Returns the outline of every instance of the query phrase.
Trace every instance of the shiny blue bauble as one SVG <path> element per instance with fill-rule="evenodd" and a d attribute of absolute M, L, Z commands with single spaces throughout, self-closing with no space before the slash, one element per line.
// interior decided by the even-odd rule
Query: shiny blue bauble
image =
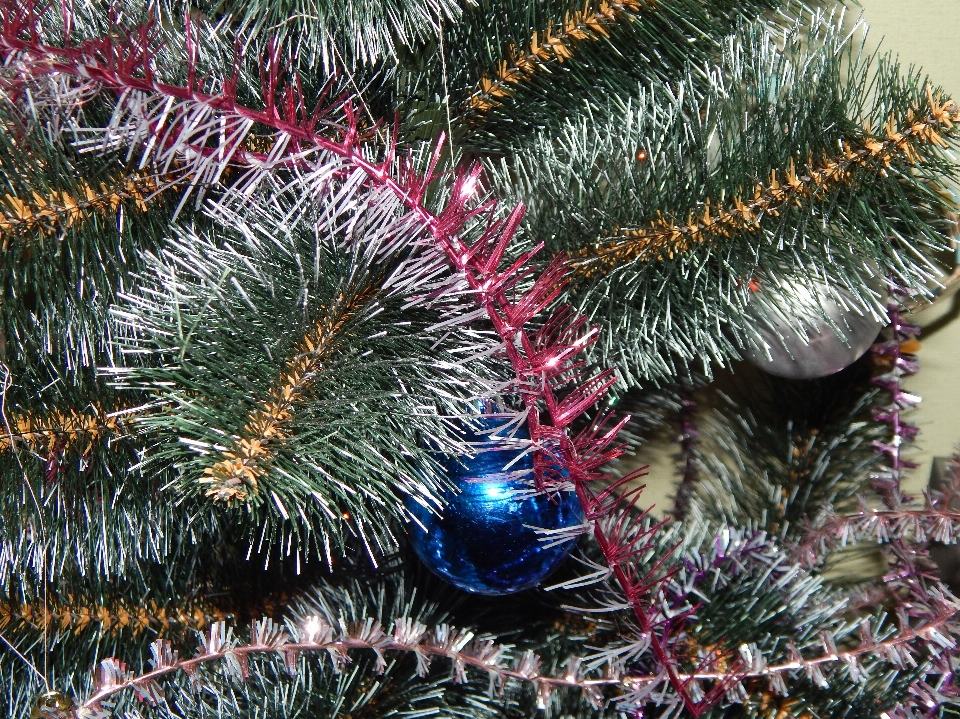
<path fill-rule="evenodd" d="M 532 490 L 534 477 L 532 457 L 529 453 L 517 459 L 523 449 L 511 448 L 478 452 L 476 457 L 452 458 L 444 462 L 449 477 L 458 490 L 444 493 L 445 504 L 441 517 L 409 498 L 406 505 L 415 519 L 408 524 L 410 543 L 417 555 L 430 570 L 461 589 L 474 593 L 490 595 L 508 594 L 534 587 L 550 574 L 571 551 L 576 539 L 548 546 L 534 529 L 558 529 L 579 525 L 584 519 L 582 508 L 574 491 L 518 497 L 515 492 Z M 502 426 L 503 418 L 481 417 L 481 426 L 486 429 Z M 506 472 L 511 473 L 509 479 L 489 482 L 477 481 Z M 469 441 L 488 441 L 490 437 L 473 435 Z M 515 437 L 526 439 L 530 436 L 516 431 Z"/>

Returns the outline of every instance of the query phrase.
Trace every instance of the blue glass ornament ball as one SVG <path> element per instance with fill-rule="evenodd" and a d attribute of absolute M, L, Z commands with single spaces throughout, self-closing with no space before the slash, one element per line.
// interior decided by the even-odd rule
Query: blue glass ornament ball
<path fill-rule="evenodd" d="M 461 589 L 474 593 L 490 595 L 508 594 L 534 587 L 549 575 L 572 550 L 574 539 L 548 547 L 534 529 L 558 529 L 580 525 L 585 515 L 574 491 L 518 497 L 516 491 L 529 491 L 534 483 L 533 461 L 529 453 L 517 459 L 523 450 L 512 447 L 499 450 L 478 452 L 475 457 L 451 458 L 444 462 L 449 477 L 458 490 L 444 493 L 445 504 L 441 517 L 411 499 L 406 500 L 408 508 L 416 520 L 409 523 L 409 537 L 416 554 L 430 570 Z M 511 478 L 492 482 L 475 481 L 510 471 Z M 481 424 L 487 429 L 502 425 L 503 420 L 481 418 Z M 473 435 L 470 441 L 485 441 L 489 437 Z M 530 436 L 519 431 L 514 435 L 524 440 Z"/>

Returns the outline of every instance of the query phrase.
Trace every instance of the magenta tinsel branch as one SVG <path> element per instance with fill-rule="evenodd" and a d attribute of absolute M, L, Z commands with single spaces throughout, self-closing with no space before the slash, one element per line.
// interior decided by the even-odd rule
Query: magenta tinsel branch
<path fill-rule="evenodd" d="M 176 161 L 193 188 L 215 183 L 229 164 L 248 168 L 254 183 L 257 174 L 304 161 L 314 151 L 330 152 L 366 175 L 369 181 L 392 191 L 425 226 L 467 285 L 493 325 L 516 374 L 515 390 L 523 400 L 535 453 L 534 464 L 538 485 L 544 488 L 562 480 L 573 482 L 595 537 L 642 626 L 651 632 L 651 648 L 687 708 L 697 716 L 723 696 L 723 680 L 699 703 L 692 699 L 647 605 L 658 600 L 663 580 L 653 573 L 637 575 L 635 558 L 646 550 L 657 527 L 634 533 L 638 519 L 630 516 L 636 499 L 615 498 L 608 490 L 596 494 L 587 484 L 605 478 L 597 469 L 623 451 L 613 443 L 625 419 L 609 428 L 606 415 L 575 436 L 569 434 L 570 425 L 598 402 L 615 380 L 610 369 L 559 396 L 558 389 L 578 366 L 573 358 L 596 339 L 596 331 L 580 332 L 583 323 L 561 308 L 533 334 L 524 329 L 527 322 L 554 302 L 561 291 L 567 271 L 562 257 L 556 258 L 518 299 L 510 297 L 541 245 L 529 250 L 504 270 L 499 269 L 524 210 L 518 205 L 505 220 L 494 220 L 492 202 L 471 208 L 467 204 L 477 186 L 480 168 L 476 165 L 454 177 L 449 202 L 436 214 L 424 206 L 426 191 L 436 180 L 443 138 L 439 141 L 426 173 L 418 174 L 408 162 L 396 159 L 395 141 L 388 143 L 383 161 L 370 160 L 363 151 L 357 117 L 349 100 L 338 105 L 346 117 L 345 126 L 328 121 L 333 109 L 319 106 L 309 114 L 298 81 L 281 87 L 276 53 L 269 53 L 262 70 L 265 109 L 258 111 L 242 106 L 236 98 L 237 72 L 214 94 L 203 90 L 197 82 L 192 41 L 188 43 L 188 82 L 185 87 L 164 83 L 156 77 L 150 24 L 93 41 L 71 44 L 68 22 L 64 48 L 42 43 L 38 14 L 30 3 L 3 2 L 0 50 L 8 67 L 16 64 L 18 74 L 10 83 L 52 75 L 70 76 L 118 93 L 118 111 L 101 147 L 144 144 L 144 165 L 152 152 L 167 172 Z M 276 130 L 275 144 L 268 154 L 251 153 L 243 144 L 255 123 Z M 487 229 L 473 246 L 465 244 L 458 236 L 469 221 L 487 213 Z M 342 139 L 332 139 L 316 132 L 321 122 Z M 617 514 L 608 533 L 599 520 Z"/>
<path fill-rule="evenodd" d="M 655 549 L 655 538 L 667 521 L 645 523 L 646 511 L 637 514 L 635 506 L 643 486 L 620 492 L 630 478 L 624 478 L 611 484 L 599 493 L 595 493 L 591 484 L 577 483 L 576 488 L 589 520 L 593 523 L 594 537 L 627 603 L 638 621 L 640 632 L 687 710 L 697 717 L 718 702 L 745 677 L 743 661 L 727 656 L 731 653 L 719 644 L 704 657 L 686 656 L 699 667 L 694 674 L 685 674 L 678 669 L 677 639 L 684 631 L 689 611 L 663 611 L 670 600 L 668 585 L 679 570 L 679 566 L 666 567 L 673 550 L 663 553 L 653 566 L 643 571 L 638 570 L 643 558 Z M 695 675 L 703 672 L 702 667 L 718 664 L 723 659 L 729 668 L 709 677 L 715 684 L 704 694 Z"/>

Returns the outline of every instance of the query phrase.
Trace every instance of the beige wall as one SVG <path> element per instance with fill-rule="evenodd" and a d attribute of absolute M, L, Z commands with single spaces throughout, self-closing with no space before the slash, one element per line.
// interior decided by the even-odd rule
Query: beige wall
<path fill-rule="evenodd" d="M 957 43 L 960 38 L 960 0 L 860 0 L 862 15 L 870 28 L 870 37 L 882 48 L 899 54 L 905 66 L 914 65 L 926 71 L 934 82 L 941 85 L 950 93 L 957 94 L 960 81 L 960 56 L 957 52 Z"/>
<path fill-rule="evenodd" d="M 952 454 L 960 441 L 960 383 L 957 369 L 960 365 L 960 294 L 916 315 L 914 319 L 925 327 L 920 353 L 921 371 L 909 381 L 908 388 L 924 397 L 921 407 L 911 418 L 922 430 L 910 459 L 921 463 L 908 480 L 908 491 L 918 492 L 927 485 L 932 457 Z M 943 86 L 947 94 L 960 98 L 960 0 L 860 0 L 861 9 L 851 8 L 855 18 L 859 11 L 869 27 L 868 44 L 898 54 L 904 67 L 917 66 L 927 73 L 934 84 Z M 666 431 L 663 436 L 653 439 L 629 464 L 650 464 L 650 472 L 642 502 L 663 509 L 670 507 L 675 478 L 671 456 L 677 449 Z"/>

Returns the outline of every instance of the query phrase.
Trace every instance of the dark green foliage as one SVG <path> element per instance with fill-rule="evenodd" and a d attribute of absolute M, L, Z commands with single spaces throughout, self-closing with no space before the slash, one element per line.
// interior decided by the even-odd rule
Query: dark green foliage
<path fill-rule="evenodd" d="M 683 227 L 711 201 L 711 214 L 753 197 L 755 185 L 770 186 L 771 170 L 783 185 L 792 160 L 800 176 L 807 161 L 843 157 L 842 143 L 857 143 L 866 124 L 877 136 L 891 115 L 899 128 L 908 124 L 909 109 L 928 107 L 926 86 L 921 77 L 902 77 L 895 62 L 860 57 L 861 49 L 832 18 L 814 18 L 792 28 L 781 51 L 778 38 L 762 25 L 743 26 L 704 80 L 690 72 L 676 85 L 652 82 L 565 121 L 558 133 L 543 131 L 509 157 L 489 164 L 497 185 L 510 188 L 510 200 L 527 204 L 526 234 L 558 251 L 589 259 L 596 247 L 629 230 L 656 227 L 660 219 Z M 758 341 L 746 314 L 751 279 L 777 287 L 784 278 L 804 284 L 814 279 L 850 291 L 866 312 L 882 313 L 873 277 L 889 274 L 902 284 L 920 289 L 936 271 L 927 257 L 944 243 L 945 222 L 939 219 L 951 204 L 933 190 L 955 171 L 935 144 L 916 142 L 920 162 L 912 163 L 904 153 L 894 153 L 889 167 L 875 161 L 853 169 L 848 180 L 758 215 L 758 225 L 726 233 L 710 232 L 686 250 L 654 250 L 614 264 L 584 264 L 570 298 L 596 322 L 609 328 L 596 348 L 597 362 L 618 366 L 627 385 L 681 372 L 688 363 L 707 372 L 737 356 L 737 348 Z M 646 161 L 637 161 L 637 150 L 646 151 Z"/>
<path fill-rule="evenodd" d="M 7 102 L 0 102 L 0 122 L 14 131 L 0 133 L 0 212 L 3 216 L 2 283 L 5 359 L 20 375 L 30 372 L 39 389 L 57 372 L 67 371 L 62 380 L 74 382 L 84 381 L 78 370 L 112 362 L 114 355 L 110 334 L 106 329 L 106 312 L 118 289 L 123 290 L 131 271 L 139 265 L 138 249 L 153 246 L 168 223 L 172 208 L 167 194 L 148 201 L 144 199 L 170 183 L 119 158 L 105 158 L 79 154 L 50 137 L 49 128 L 17 111 Z M 103 119 L 90 107 L 83 118 L 94 123 Z"/>
<path fill-rule="evenodd" d="M 229 513 L 235 522 L 247 522 L 256 542 L 289 547 L 291 531 L 326 554 L 348 534 L 356 534 L 374 556 L 390 548 L 393 541 L 387 518 L 402 519 L 406 493 L 437 505 L 438 465 L 421 438 L 430 436 L 434 450 L 452 451 L 460 446 L 447 418 L 467 411 L 466 399 L 481 391 L 485 362 L 473 362 L 459 345 L 473 342 L 474 333 L 439 326 L 443 315 L 408 302 L 403 267 L 427 260 L 426 272 L 436 265 L 422 239 L 422 229 L 398 212 L 394 199 L 362 189 L 358 180 L 321 208 L 303 201 L 319 179 L 303 177 L 254 201 L 215 205 L 212 212 L 220 229 L 201 235 L 187 229 L 159 255 L 149 258 L 138 288 L 115 309 L 128 335 L 123 352 L 154 354 L 151 365 L 116 372 L 120 386 L 150 391 L 157 410 L 142 421 L 160 434 L 148 467 L 177 466 L 180 490 L 191 496 L 205 492 L 229 503 L 250 496 L 243 511 Z M 247 458 L 249 471 L 239 484 L 229 484 L 230 464 Z"/>
<path fill-rule="evenodd" d="M 622 102 L 637 95 L 637 88 L 654 84 L 675 88 L 692 67 L 698 82 L 688 91 L 698 95 L 708 82 L 709 66 L 720 55 L 738 23 L 768 17 L 771 28 L 789 22 L 790 16 L 803 11 L 805 4 L 751 0 L 747 2 L 716 2 L 708 4 L 686 0 L 668 0 L 664 2 L 623 2 L 614 22 L 604 22 L 604 31 L 591 32 L 592 39 L 567 39 L 566 44 L 572 47 L 572 57 L 561 62 L 551 61 L 518 83 L 505 83 L 506 97 L 497 98 L 494 109 L 481 113 L 466 107 L 467 143 L 488 152 L 509 153 L 530 151 L 537 135 L 544 131 L 555 137 L 562 134 L 567 125 L 588 118 L 598 108 L 610 108 L 613 97 Z M 513 31 L 490 53 L 487 27 L 491 16 L 510 18 L 510 10 L 489 6 L 465 15 L 464 21 L 452 29 L 456 40 L 452 65 L 469 67 L 479 63 L 484 75 L 493 77 L 499 61 L 508 59 L 512 46 L 516 57 L 531 51 L 532 29 L 538 31 L 542 43 L 547 28 L 552 26 L 554 35 L 561 34 L 565 18 L 584 9 L 588 16 L 599 10 L 600 2 L 570 7 L 566 2 L 542 9 L 539 18 L 530 10 L 524 24 L 504 25 Z M 476 92 L 478 84 L 474 76 L 465 91 Z M 614 109 L 610 118 L 616 120 L 617 114 Z"/>
<path fill-rule="evenodd" d="M 167 231 L 185 185 L 176 168 L 141 167 L 125 146 L 113 150 L 88 143 L 92 131 L 108 124 L 116 100 L 90 86 L 60 89 L 74 93 L 75 102 L 58 107 L 55 88 L 37 80 L 25 92 L 5 94 L 0 100 L 0 221 L 2 231 L 0 305 L 0 355 L 29 393 L 38 391 L 51 382 L 81 383 L 90 396 L 104 392 L 91 369 L 117 363 L 113 331 L 107 319 L 107 310 L 118 294 L 130 289 L 131 278 L 142 266 L 141 253 L 156 251 Z M 192 29 L 198 74 L 225 74 L 232 66 L 232 46 L 217 28 L 201 25 Z M 173 83 L 186 81 L 183 36 L 171 32 L 157 60 L 164 79 Z M 73 42 L 110 32 L 112 22 L 95 6 L 80 6 L 72 23 Z M 257 67 L 251 64 L 238 68 L 237 83 L 241 95 L 250 98 Z M 131 6 L 124 17 L 131 27 L 149 18 L 149 8 Z M 45 28 L 52 43 L 62 42 L 62 18 L 52 18 Z M 161 6 L 153 10 L 182 17 L 180 8 Z M 197 215 L 193 221 L 202 226 L 204 217 Z"/>
<path fill-rule="evenodd" d="M 704 390 L 696 376 L 729 366 L 757 337 L 747 313 L 756 285 L 789 293 L 789 283 L 818 281 L 851 293 L 864 312 L 882 313 L 886 278 L 928 297 L 955 205 L 942 188 L 955 179 L 955 127 L 934 123 L 946 147 L 926 136 L 871 155 L 874 144 L 943 108 L 939 91 L 889 58 L 867 57 L 838 9 L 772 0 L 581 3 L 558 0 L 208 1 L 193 5 L 166 1 L 124 8 L 123 27 L 156 17 L 155 79 L 216 94 L 236 71 L 237 97 L 185 105 L 199 124 L 230 117 L 230 101 L 260 111 L 269 100 L 260 75 L 277 68 L 277 98 L 290 81 L 305 126 L 316 102 L 329 109 L 314 129 L 340 143 L 351 97 L 362 136 L 351 159 L 313 148 L 295 163 L 267 167 L 263 157 L 282 134 L 255 123 L 242 151 L 262 155 L 226 166 L 214 183 L 190 173 L 184 153 L 165 165 L 163 143 L 135 142 L 120 128 L 139 119 L 134 95 L 116 94 L 39 75 L 26 92 L 0 96 L 0 350 L 4 430 L 0 440 L 0 697 L 7 716 L 26 719 L 43 682 L 8 646 L 14 646 L 56 688 L 80 700 L 91 692 L 90 666 L 113 655 L 137 673 L 149 669 L 148 643 L 163 633 L 185 657 L 197 651 L 191 624 L 108 627 L 103 621 L 35 620 L 43 606 L 201 613 L 204 624 L 221 617 L 243 638 L 252 619 L 285 617 L 294 634 L 315 614 L 337 628 L 378 621 L 388 635 L 398 617 L 459 627 L 505 644 L 510 657 L 537 652 L 543 677 L 657 676 L 649 639 L 591 537 L 550 582 L 560 587 L 497 598 L 464 596 L 425 576 L 403 546 L 409 498 L 439 509 L 443 478 L 437 453 L 464 454 L 462 423 L 481 397 L 500 397 L 514 375 L 498 337 L 409 204 L 356 167 L 383 158 L 394 117 L 400 149 L 420 172 L 440 131 L 451 132 L 440 170 L 476 159 L 484 165 L 479 195 L 527 207 L 509 258 L 543 241 L 533 271 L 564 253 L 576 261 L 559 300 L 587 313 L 600 334 L 583 374 L 614 366 L 619 378 L 615 411 L 635 413 L 621 436 L 643 458 L 643 441 L 677 423 L 687 396 L 722 398 L 692 443 L 697 473 L 685 518 L 660 531 L 631 568 L 663 580 L 663 593 L 647 607 L 658 622 L 690 609 L 666 639 L 682 672 L 716 649 L 730 661 L 759 652 L 769 664 L 824 655 L 826 643 L 853 650 L 868 618 L 873 641 L 893 640 L 908 621 L 876 600 L 864 607 L 828 571 L 837 554 L 796 563 L 809 521 L 853 508 L 880 460 L 871 441 L 890 439 L 870 415 L 869 360 L 827 379 L 790 384 L 734 364 L 735 380 Z M 465 719 L 540 717 L 686 716 L 665 683 L 651 696 L 610 679 L 589 703 L 575 686 L 546 695 L 532 682 L 508 682 L 501 692 L 476 670 L 458 685 L 445 659 L 419 677 L 414 655 L 357 650 L 342 664 L 330 653 L 298 656 L 293 677 L 271 653 L 251 658 L 246 682 L 228 661 L 205 664 L 194 683 L 182 674 L 161 683 L 167 703 L 148 709 L 124 691 L 113 711 L 131 719 L 242 717 L 453 717 Z M 930 666 L 932 646 L 916 640 L 905 668 L 870 650 L 851 663 L 825 662 L 822 675 L 780 671 L 783 682 L 750 676 L 702 717 L 875 717 L 907 702 Z M 766 203 L 753 223 L 605 263 L 591 261 L 602 243 L 665 226 L 712 217 L 788 181 L 791 164 L 805 189 L 783 204 Z M 104 5 L 79 4 L 71 41 L 123 35 Z M 608 18 L 564 41 L 570 57 L 521 58 L 532 45 L 604 10 Z M 62 17 L 44 14 L 43 42 L 63 45 Z M 822 182 L 810 177 L 830 162 L 849 162 L 849 170 Z M 440 182 L 427 190 L 425 207 L 440 207 L 450 191 Z M 492 94 L 500 62 L 525 65 Z M 476 220 L 459 239 L 470 243 L 485 229 Z M 638 534 L 653 521 L 627 512 Z M 593 573 L 596 584 L 575 587 L 580 573 Z M 214 132 L 189 151 L 215 148 Z"/>
<path fill-rule="evenodd" d="M 129 696 L 120 697 L 114 712 L 137 711 L 141 717 L 223 716 L 236 715 L 255 717 L 366 717 L 407 716 L 424 711 L 448 717 L 501 717 L 501 701 L 486 698 L 486 682 L 471 682 L 458 686 L 447 685 L 444 668 L 440 668 L 428 678 L 418 678 L 413 656 L 391 656 L 379 671 L 375 653 L 358 651 L 342 666 L 328 653 L 301 656 L 292 677 L 285 668 L 282 657 L 267 654 L 249 659 L 247 679 L 242 682 L 228 661 L 202 665 L 192 680 L 182 674 L 164 684 L 165 702 L 150 709 Z M 394 617 L 404 616 L 433 625 L 443 620 L 444 612 L 435 604 L 418 599 L 416 592 L 405 591 L 401 581 L 389 577 L 365 586 L 352 582 L 321 586 L 301 599 L 290 620 L 295 623 L 298 613 L 323 616 L 333 625 L 378 618 L 385 626 L 392 626 Z M 125 656 L 132 668 L 140 669 L 132 643 L 127 643 Z M 89 679 L 77 678 L 78 695 Z M 189 657 L 195 650 L 184 649 Z"/>
<path fill-rule="evenodd" d="M 355 72 L 365 67 L 392 64 L 412 50 L 436 40 L 444 24 L 458 22 L 463 11 L 455 0 L 374 0 L 358 3 L 347 0 L 332 0 L 328 2 L 307 2 L 303 0 L 244 3 L 221 0 L 217 2 L 205 2 L 200 5 L 210 17 L 223 18 L 245 35 L 261 38 L 270 38 L 280 48 L 289 53 L 298 67 L 306 71 L 313 69 L 329 75 L 337 71 Z"/>
<path fill-rule="evenodd" d="M 730 396 L 721 396 L 721 406 L 703 419 L 698 449 L 700 474 L 697 495 L 693 502 L 699 518 L 734 526 L 754 526 L 795 543 L 802 538 L 806 521 L 811 521 L 829 507 L 840 513 L 855 508 L 854 497 L 869 487 L 870 475 L 881 461 L 870 441 L 887 439 L 885 428 L 871 421 L 871 408 L 880 402 L 880 391 L 868 384 L 872 366 L 869 356 L 842 372 L 819 380 L 804 381 L 776 379 L 748 366 L 738 365 Z"/>
<path fill-rule="evenodd" d="M 793 661 L 798 655 L 813 660 L 828 653 L 822 638 L 828 635 L 840 650 L 859 646 L 857 633 L 864 619 L 878 642 L 898 636 L 894 615 L 878 608 L 866 616 L 857 616 L 846 594 L 809 570 L 795 563 L 774 537 L 761 530 L 736 530 L 698 518 L 696 525 L 673 524 L 659 536 L 656 546 L 645 553 L 636 571 L 648 571 L 669 552 L 675 558 L 666 565 L 676 572 L 666 583 L 661 607 L 669 607 L 661 618 L 681 616 L 682 610 L 690 610 L 689 616 L 672 625 L 671 644 L 682 668 L 692 672 L 711 651 L 723 653 L 727 666 L 760 655 L 772 666 Z M 803 670 L 782 673 L 777 677 L 748 677 L 717 706 L 703 715 L 711 717 L 765 716 L 771 705 L 791 708 L 794 717 L 806 711 L 830 711 L 841 717 L 867 717 L 905 701 L 910 683 L 921 677 L 932 656 L 916 646 L 911 650 L 919 665 L 908 670 L 867 652 L 849 665 L 842 662 L 824 663 L 810 676 Z M 596 606 L 609 607 L 603 616 L 607 631 L 588 643 L 587 665 L 594 668 L 623 662 L 639 676 L 655 673 L 641 628 L 630 610 L 622 608 L 620 587 L 608 579 L 602 586 L 563 600 L 576 607 L 588 607 L 584 617 L 593 619 Z M 669 691 L 660 705 L 651 700 L 639 703 L 651 712 L 670 702 Z M 633 706 L 629 695 L 616 700 L 622 712 Z M 787 696 L 777 686 L 781 678 L 790 689 Z M 704 692 L 710 688 L 711 681 L 700 682 Z M 590 558 L 595 550 L 588 547 L 584 553 Z"/>

